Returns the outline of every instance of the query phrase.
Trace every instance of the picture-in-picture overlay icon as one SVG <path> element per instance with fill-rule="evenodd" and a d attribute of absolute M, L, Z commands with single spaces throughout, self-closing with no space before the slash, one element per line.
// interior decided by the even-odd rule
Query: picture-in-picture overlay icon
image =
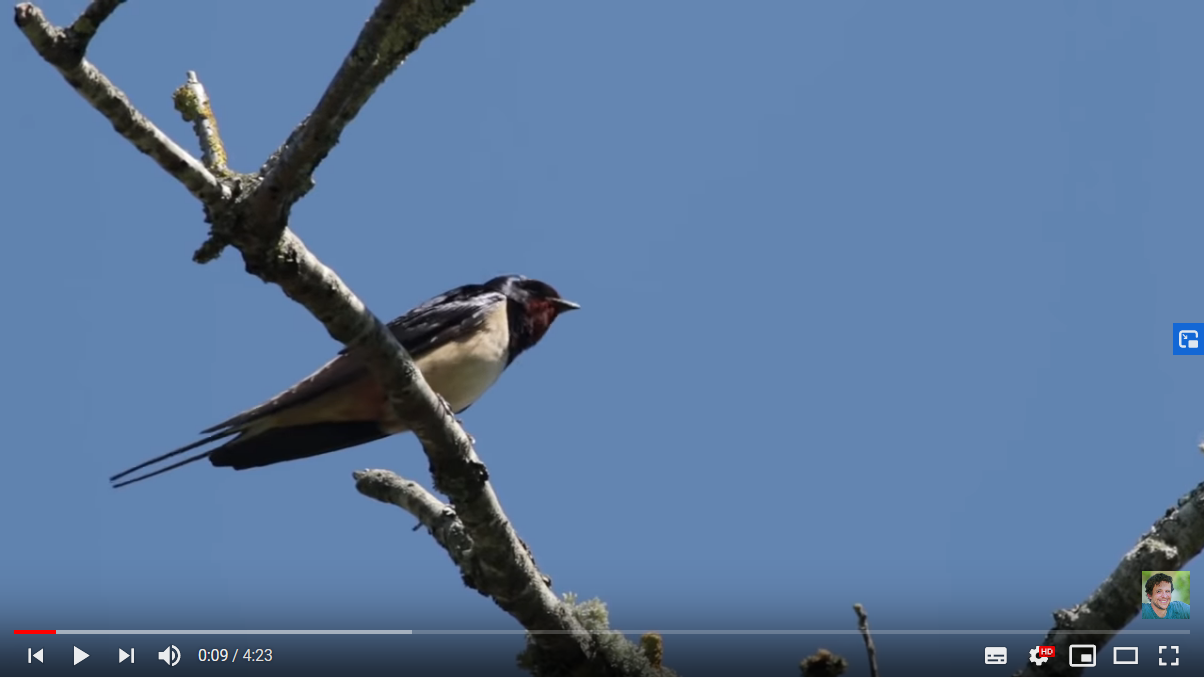
<path fill-rule="evenodd" d="M 1204 349 L 1201 345 L 1201 338 L 1204 334 L 1204 323 L 1173 323 L 1173 355 L 1204 355 Z"/>
<path fill-rule="evenodd" d="M 1072 667 L 1094 667 L 1096 664 L 1096 646 L 1092 644 L 1073 644 L 1069 646 L 1069 665 Z"/>

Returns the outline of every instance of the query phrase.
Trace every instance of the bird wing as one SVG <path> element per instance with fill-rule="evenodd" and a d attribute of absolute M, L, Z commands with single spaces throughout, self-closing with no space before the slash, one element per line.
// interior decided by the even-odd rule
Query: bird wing
<path fill-rule="evenodd" d="M 498 292 L 486 291 L 482 285 L 467 285 L 450 291 L 425 302 L 386 325 L 415 361 L 439 346 L 475 332 L 485 323 L 494 304 L 505 301 L 505 297 Z M 376 383 L 361 384 L 369 374 L 362 360 L 344 348 L 338 355 L 313 373 L 274 397 L 227 420 L 205 429 L 202 433 L 241 429 L 289 409 L 318 399 L 325 395 L 340 396 L 348 389 L 371 391 Z M 359 412 L 355 401 L 371 399 L 334 397 L 340 405 L 319 420 L 364 420 L 367 413 Z M 311 419 L 308 423 L 319 423 Z"/>

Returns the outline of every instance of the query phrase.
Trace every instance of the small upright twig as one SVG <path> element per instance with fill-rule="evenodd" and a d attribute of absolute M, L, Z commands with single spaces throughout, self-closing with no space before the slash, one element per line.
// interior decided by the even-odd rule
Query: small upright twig
<path fill-rule="evenodd" d="M 257 177 L 239 177 L 228 168 L 228 157 L 220 134 L 210 98 L 195 71 L 187 71 L 185 84 L 175 90 L 172 96 L 174 106 L 186 122 L 190 122 L 200 145 L 204 165 L 218 177 L 237 186 L 238 192 L 257 183 Z M 218 258 L 230 242 L 229 233 L 225 229 L 214 227 L 200 247 L 194 252 L 193 261 L 199 264 L 205 264 Z"/>
<path fill-rule="evenodd" d="M 223 177 L 229 174 L 227 155 L 219 132 L 216 118 L 209 98 L 195 71 L 188 71 L 186 83 L 176 90 L 172 97 L 175 108 L 180 112 L 185 121 L 192 123 L 202 149 L 202 160 L 209 170 Z"/>
<path fill-rule="evenodd" d="M 870 667 L 870 675 L 875 677 L 879 675 L 876 657 L 876 650 L 868 626 L 868 616 L 864 608 L 861 604 L 857 603 L 854 608 L 859 620 L 859 628 L 866 646 Z"/>

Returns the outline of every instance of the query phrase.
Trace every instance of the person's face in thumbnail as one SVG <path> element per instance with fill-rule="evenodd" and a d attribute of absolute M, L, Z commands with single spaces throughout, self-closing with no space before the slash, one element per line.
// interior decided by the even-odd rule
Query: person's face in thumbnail
<path fill-rule="evenodd" d="M 1172 594 L 1172 585 L 1168 582 L 1159 582 L 1154 588 L 1150 600 L 1152 606 L 1159 611 L 1165 613 L 1171 600 Z"/>

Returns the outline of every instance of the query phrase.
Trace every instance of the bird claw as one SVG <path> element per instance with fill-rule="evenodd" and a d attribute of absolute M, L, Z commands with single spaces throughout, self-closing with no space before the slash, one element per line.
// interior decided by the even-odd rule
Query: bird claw
<path fill-rule="evenodd" d="M 475 446 L 476 442 L 474 437 L 464 429 L 464 424 L 456 415 L 450 404 L 442 395 L 435 393 L 442 407 L 447 415 L 453 418 L 464 432 L 470 443 Z"/>
<path fill-rule="evenodd" d="M 441 406 L 445 413 L 449 416 L 454 417 L 455 413 L 450 404 L 441 394 L 435 393 Z"/>
<path fill-rule="evenodd" d="M 466 429 L 462 420 L 456 418 L 455 420 L 462 430 L 469 441 L 471 445 L 475 446 L 476 442 L 475 438 Z"/>

